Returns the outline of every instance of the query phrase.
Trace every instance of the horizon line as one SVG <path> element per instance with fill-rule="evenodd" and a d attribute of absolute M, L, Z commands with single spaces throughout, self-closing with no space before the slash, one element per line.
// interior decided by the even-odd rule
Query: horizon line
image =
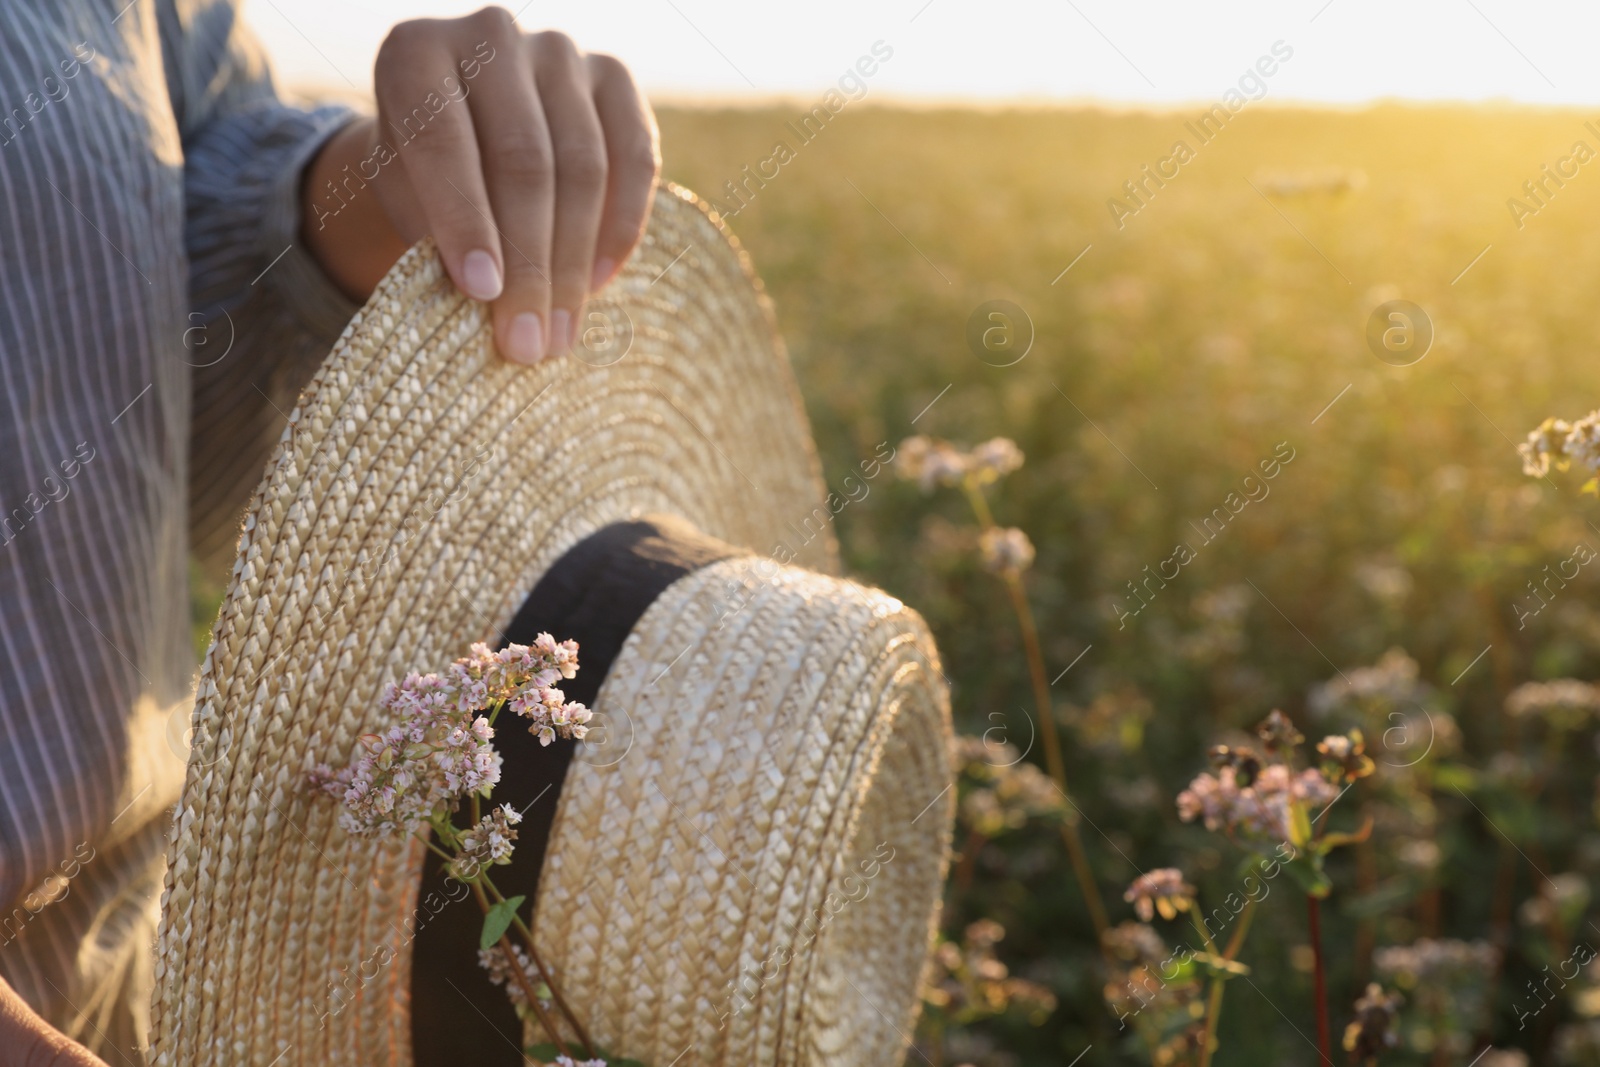
<path fill-rule="evenodd" d="M 870 107 L 886 110 L 921 111 L 953 110 L 979 112 L 1028 111 L 1090 112 L 1162 115 L 1186 113 L 1193 109 L 1222 106 L 1220 99 L 1197 98 L 1166 101 L 1121 100 L 1086 96 L 869 93 L 860 98 L 847 98 L 851 109 Z M 1270 95 L 1249 101 L 1236 115 L 1257 110 L 1351 113 L 1389 108 L 1560 112 L 1600 110 L 1600 97 L 1591 103 L 1526 101 L 1505 97 L 1486 98 L 1378 96 L 1349 101 L 1333 101 L 1311 98 L 1275 98 Z M 798 92 L 730 93 L 661 91 L 646 94 L 653 107 L 686 110 L 763 110 L 785 107 L 806 111 L 817 104 L 819 97 Z M 302 81 L 282 84 L 283 95 L 312 100 L 328 99 L 371 103 L 372 95 L 341 84 Z"/>

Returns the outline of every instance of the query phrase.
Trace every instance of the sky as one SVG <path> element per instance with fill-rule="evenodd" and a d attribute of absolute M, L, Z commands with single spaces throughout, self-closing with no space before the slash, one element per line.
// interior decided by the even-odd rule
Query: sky
<path fill-rule="evenodd" d="M 1384 99 L 1600 105 L 1600 66 L 1592 58 L 1592 42 L 1600 37 L 1600 4 L 1568 0 L 1535 7 L 1511 0 L 1054 0 L 809 0 L 534 0 L 521 8 L 517 21 L 528 30 L 560 28 L 587 50 L 612 52 L 627 61 L 652 98 L 754 101 L 780 96 L 814 100 L 879 41 L 894 54 L 870 80 L 869 96 L 889 102 L 1050 102 L 1155 107 L 1216 100 L 1279 41 L 1293 53 L 1266 81 L 1265 98 L 1275 103 L 1360 104 Z M 372 60 L 389 25 L 406 18 L 458 16 L 483 6 L 459 0 L 245 0 L 246 16 L 266 44 L 282 85 L 370 92 Z"/>

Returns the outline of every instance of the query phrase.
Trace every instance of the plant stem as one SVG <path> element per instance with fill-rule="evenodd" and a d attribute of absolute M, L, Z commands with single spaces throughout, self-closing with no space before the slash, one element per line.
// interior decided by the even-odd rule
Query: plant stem
<path fill-rule="evenodd" d="M 1072 810 L 1062 823 L 1063 838 L 1098 936 L 1104 935 L 1109 925 L 1106 911 L 1078 829 L 1079 810 L 1069 791 L 1061 748 L 1036 628 L 1020 578 L 1014 574 L 1006 574 L 1005 582 L 1018 618 L 1030 671 L 1049 771 Z"/>
<path fill-rule="evenodd" d="M 552 1000 L 573 1030 L 588 1056 L 595 1056 L 595 1047 L 584 1028 L 570 1008 L 538 952 L 530 931 L 519 915 L 513 913 L 513 924 L 523 937 L 530 958 L 539 972 L 541 980 L 550 991 Z M 514 956 L 510 954 L 507 938 L 503 935 L 500 942 L 507 947 L 508 958 L 543 1027 L 564 1055 L 568 1053 L 557 1032 L 533 992 L 528 988 L 526 976 Z M 496 903 L 503 903 L 506 899 L 502 892 L 491 882 L 486 871 L 481 871 L 471 883 L 482 910 L 487 914 L 490 906 L 485 891 L 492 894 Z M 455 858 L 419 833 L 425 844 L 448 863 Z M 471 798 L 472 816 L 475 824 L 480 817 L 480 798 L 475 793 Z"/>
<path fill-rule="evenodd" d="M 1198 915 L 1198 902 L 1185 911 L 1200 937 L 1206 951 L 1215 955 L 1219 955 L 1214 941 Z"/>
<path fill-rule="evenodd" d="M 983 529 L 991 528 L 997 526 L 981 490 L 968 482 L 963 482 L 963 489 L 968 500 Z"/>
<path fill-rule="evenodd" d="M 419 832 L 417 835 L 429 849 L 438 855 L 447 863 L 453 862 L 454 858 L 450 853 L 440 848 L 424 836 Z"/>
<path fill-rule="evenodd" d="M 1236 959 L 1254 916 L 1257 901 L 1253 899 L 1247 899 L 1246 905 L 1239 917 L 1239 924 L 1231 938 L 1224 953 L 1224 958 L 1231 961 Z"/>
<path fill-rule="evenodd" d="M 1036 625 L 1019 575 L 1014 572 L 1001 575 L 1019 624 L 1044 745 L 1047 770 L 1071 809 L 1062 823 L 1062 838 L 1103 951 L 1103 938 L 1109 927 L 1107 913 L 1078 829 L 1079 809 L 1070 792 Z M 983 531 L 997 526 L 981 490 L 967 482 L 963 488 Z"/>
<path fill-rule="evenodd" d="M 1213 973 L 1210 983 L 1200 1053 L 1200 1067 L 1210 1067 L 1213 1041 L 1219 1018 L 1223 994 L 1223 979 L 1220 973 Z M 1218 954 L 1214 941 L 1198 914 L 1198 903 L 1188 908 L 1188 913 L 1207 951 L 1214 956 Z"/>
<path fill-rule="evenodd" d="M 513 924 L 522 936 L 530 957 L 540 973 L 541 979 L 550 991 L 554 1002 L 591 1057 L 596 1055 L 595 1045 L 561 993 L 558 985 L 543 961 L 536 947 L 531 932 L 519 915 L 513 914 Z M 485 874 L 481 879 L 498 901 L 504 901 L 504 897 Z"/>
<path fill-rule="evenodd" d="M 1200 1067 L 1210 1067 L 1224 991 L 1224 984 L 1220 977 L 1212 977 L 1206 1011 L 1206 1015 L 1200 1052 Z"/>
<path fill-rule="evenodd" d="M 571 1057 L 570 1052 L 545 1010 L 515 954 L 509 938 L 503 933 L 498 944 L 507 959 L 511 972 L 521 987 L 528 1003 L 534 1012 L 541 1026 L 548 1034 L 561 1055 Z M 476 899 L 485 915 L 490 911 L 490 905 L 482 885 L 474 881 L 473 886 Z"/>
<path fill-rule="evenodd" d="M 1326 997 L 1325 978 L 1320 925 L 1320 906 L 1317 897 L 1307 894 L 1309 934 L 1313 953 L 1313 981 L 1319 1052 L 1323 1061 L 1332 1065 L 1330 1031 Z"/>
<path fill-rule="evenodd" d="M 1215 1035 L 1219 1023 L 1225 983 L 1219 975 L 1212 978 L 1209 993 L 1201 1054 L 1200 1067 L 1210 1067 L 1214 1051 Z M 1254 915 L 1256 901 L 1249 899 L 1238 917 L 1238 924 L 1221 957 L 1230 962 L 1236 959 Z M 1216 950 L 1204 928 L 1199 926 L 1213 954 Z"/>
<path fill-rule="evenodd" d="M 969 888 L 975 868 L 976 856 L 986 842 L 986 838 L 975 829 L 970 831 L 966 841 L 961 850 L 961 861 L 952 877 L 953 884 L 960 890 L 964 891 Z"/>

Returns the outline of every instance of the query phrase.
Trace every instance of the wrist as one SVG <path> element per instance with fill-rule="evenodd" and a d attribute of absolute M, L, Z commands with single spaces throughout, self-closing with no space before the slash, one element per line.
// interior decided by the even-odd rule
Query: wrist
<path fill-rule="evenodd" d="M 377 183 L 386 179 L 373 151 L 375 119 L 362 118 L 348 124 L 329 138 L 304 170 L 301 182 L 301 237 L 330 280 L 353 301 L 365 301 L 378 282 L 409 245 L 395 229 L 378 195 Z"/>

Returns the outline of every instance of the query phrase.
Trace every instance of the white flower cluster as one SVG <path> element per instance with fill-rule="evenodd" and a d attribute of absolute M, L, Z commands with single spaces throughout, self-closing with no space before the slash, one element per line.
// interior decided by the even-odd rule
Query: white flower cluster
<path fill-rule="evenodd" d="M 503 987 L 511 1003 L 521 1011 L 527 1004 L 527 998 L 521 982 L 517 981 L 504 953 L 497 945 L 490 948 L 478 950 L 478 965 L 486 971 L 492 984 Z M 508 942 L 523 975 L 532 976 L 538 974 L 531 959 L 522 946 Z M 546 1007 L 549 1001 L 544 1001 Z"/>
<path fill-rule="evenodd" d="M 988 571 L 998 574 L 1020 574 L 1031 566 L 1035 558 L 1035 548 L 1025 532 L 1018 528 L 991 527 L 982 533 L 979 543 L 981 565 Z"/>
<path fill-rule="evenodd" d="M 902 478 L 917 481 L 925 493 L 938 486 L 955 487 L 970 478 L 978 485 L 987 485 L 1020 468 L 1024 460 L 1023 454 L 1015 443 L 1008 438 L 996 437 L 965 452 L 948 442 L 916 434 L 901 442 L 895 453 L 895 469 Z"/>
<path fill-rule="evenodd" d="M 1377 973 L 1404 979 L 1408 985 L 1446 981 L 1457 976 L 1490 974 L 1498 964 L 1499 951 L 1487 941 L 1468 942 L 1452 939 L 1421 939 L 1408 946 L 1390 946 L 1377 949 L 1372 958 Z"/>
<path fill-rule="evenodd" d="M 1573 423 L 1549 417 L 1529 434 L 1527 440 L 1518 446 L 1525 474 L 1535 477 L 1545 477 L 1553 465 L 1562 470 L 1571 462 L 1600 474 L 1600 411 L 1595 411 Z"/>
<path fill-rule="evenodd" d="M 961 779 L 958 817 L 965 828 L 989 839 L 1025 826 L 1030 819 L 1043 816 L 1065 817 L 1065 805 L 1062 794 L 1051 779 L 1035 765 L 1024 760 L 1021 752 L 1011 743 L 958 734 L 952 746 L 954 770 Z"/>
<path fill-rule="evenodd" d="M 1335 712 L 1349 709 L 1360 710 L 1373 704 L 1401 707 L 1426 704 L 1432 699 L 1432 690 L 1420 677 L 1419 664 L 1401 648 L 1390 648 L 1373 666 L 1356 668 L 1341 672 L 1340 676 L 1312 688 L 1308 701 L 1308 709 L 1315 717 L 1325 717 Z"/>
<path fill-rule="evenodd" d="M 1354 742 L 1348 736 L 1340 735 L 1332 735 L 1325 738 L 1318 746 L 1318 750 L 1329 759 L 1341 761 L 1349 758 L 1354 750 Z"/>
<path fill-rule="evenodd" d="M 1577 728 L 1600 711 L 1600 687 L 1577 679 L 1557 679 L 1551 681 L 1523 683 L 1514 689 L 1505 699 L 1505 709 L 1510 716 L 1523 719 L 1535 717 L 1543 718 L 1556 725 L 1568 728 Z"/>
<path fill-rule="evenodd" d="M 517 834 L 515 825 L 521 821 L 521 815 L 508 804 L 503 804 L 483 817 L 473 826 L 459 833 L 457 854 L 450 865 L 451 873 L 462 881 L 473 881 L 486 866 L 509 864 Z"/>

